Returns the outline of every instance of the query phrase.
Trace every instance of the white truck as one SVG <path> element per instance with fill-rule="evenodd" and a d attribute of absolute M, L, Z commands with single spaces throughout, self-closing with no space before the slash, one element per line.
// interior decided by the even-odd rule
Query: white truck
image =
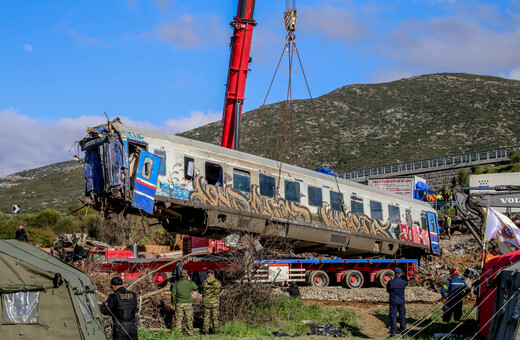
<path fill-rule="evenodd" d="M 368 186 L 376 188 L 382 190 L 389 191 L 395 194 L 416 199 L 423 200 L 423 196 L 425 192 L 427 193 L 429 192 L 429 188 L 426 183 L 426 179 L 416 176 L 411 177 L 400 178 L 378 179 L 372 179 L 368 181 Z"/>

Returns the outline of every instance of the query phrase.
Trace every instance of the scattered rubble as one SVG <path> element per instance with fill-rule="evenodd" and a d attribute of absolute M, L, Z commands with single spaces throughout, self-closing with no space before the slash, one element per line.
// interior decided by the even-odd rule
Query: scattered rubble
<path fill-rule="evenodd" d="M 416 272 L 419 276 L 418 285 L 439 292 L 440 288 L 444 281 L 448 279 L 450 275 L 449 273 L 452 268 L 457 268 L 461 274 L 466 279 L 474 279 L 475 273 L 480 271 L 482 251 L 481 245 L 470 235 L 453 235 L 451 239 L 441 239 L 440 243 L 441 251 L 441 256 L 431 256 L 422 260 Z"/>

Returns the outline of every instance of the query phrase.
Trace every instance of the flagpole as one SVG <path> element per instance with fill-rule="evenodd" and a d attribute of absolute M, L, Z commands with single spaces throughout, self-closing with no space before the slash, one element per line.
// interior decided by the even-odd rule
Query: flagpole
<path fill-rule="evenodd" d="M 486 205 L 486 215 L 484 225 L 484 234 L 482 246 L 483 247 L 482 251 L 481 270 L 483 270 L 484 269 L 486 252 L 486 241 L 487 223 L 489 211 L 489 207 L 490 206 Z"/>

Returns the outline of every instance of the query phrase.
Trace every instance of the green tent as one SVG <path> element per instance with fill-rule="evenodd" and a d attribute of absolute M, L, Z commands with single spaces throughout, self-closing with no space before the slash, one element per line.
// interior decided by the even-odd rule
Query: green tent
<path fill-rule="evenodd" d="M 102 319 L 95 294 L 96 287 L 92 282 L 89 276 L 40 249 L 22 241 L 14 240 L 0 240 L 0 333 L 2 339 L 36 339 L 40 340 L 49 339 L 106 339 Z"/>

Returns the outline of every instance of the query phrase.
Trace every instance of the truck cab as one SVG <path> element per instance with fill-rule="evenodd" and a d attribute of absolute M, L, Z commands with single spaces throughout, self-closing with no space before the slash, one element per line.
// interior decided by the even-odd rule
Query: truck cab
<path fill-rule="evenodd" d="M 86 264 L 102 263 L 106 263 L 111 262 L 117 259 L 134 258 L 133 252 L 129 250 L 91 250 L 88 254 L 86 260 Z"/>

